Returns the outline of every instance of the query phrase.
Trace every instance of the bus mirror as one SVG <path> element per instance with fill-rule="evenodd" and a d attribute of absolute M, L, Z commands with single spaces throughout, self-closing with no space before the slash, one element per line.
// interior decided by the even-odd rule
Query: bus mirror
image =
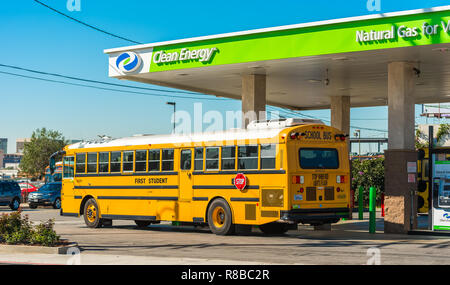
<path fill-rule="evenodd" d="M 55 158 L 52 156 L 50 159 L 49 165 L 50 173 L 53 174 L 55 170 L 56 166 L 55 168 Z"/>

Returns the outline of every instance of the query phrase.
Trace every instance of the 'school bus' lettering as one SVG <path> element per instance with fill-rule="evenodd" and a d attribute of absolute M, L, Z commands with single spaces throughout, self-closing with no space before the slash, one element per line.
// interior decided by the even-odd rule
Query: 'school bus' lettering
<path fill-rule="evenodd" d="M 88 227 L 100 227 L 104 221 L 115 219 L 133 219 L 138 226 L 146 226 L 159 221 L 175 221 L 187 223 L 208 225 L 212 232 L 220 235 L 233 233 L 235 225 L 258 225 L 264 233 L 279 233 L 287 231 L 290 224 L 302 223 L 313 224 L 334 223 L 348 216 L 350 200 L 349 165 L 347 143 L 339 138 L 345 135 L 337 129 L 315 123 L 305 122 L 277 128 L 237 130 L 211 134 L 195 134 L 177 138 L 177 145 L 170 134 L 165 137 L 144 136 L 127 138 L 115 141 L 77 143 L 64 148 L 64 167 L 72 171 L 64 171 L 63 184 L 62 215 L 83 216 Z"/>

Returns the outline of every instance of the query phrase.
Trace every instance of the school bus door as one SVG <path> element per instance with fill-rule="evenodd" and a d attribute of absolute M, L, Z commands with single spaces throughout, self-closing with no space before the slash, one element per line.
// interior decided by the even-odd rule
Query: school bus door
<path fill-rule="evenodd" d="M 180 150 L 180 162 L 179 189 L 179 202 L 180 212 L 178 213 L 184 213 L 180 217 L 181 220 L 187 220 L 192 221 L 192 209 L 193 187 L 193 174 L 192 176 L 193 168 L 193 158 L 194 148 L 185 148 Z"/>

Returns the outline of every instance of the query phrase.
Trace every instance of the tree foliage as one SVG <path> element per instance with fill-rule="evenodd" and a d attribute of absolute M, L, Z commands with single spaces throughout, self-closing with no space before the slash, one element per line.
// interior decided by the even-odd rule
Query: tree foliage
<path fill-rule="evenodd" d="M 358 201 L 359 188 L 361 185 L 364 189 L 363 192 L 365 204 L 367 204 L 369 200 L 369 195 L 370 187 L 375 187 L 377 195 L 377 200 L 380 201 L 382 192 L 383 194 L 385 189 L 384 179 L 385 175 L 384 170 L 384 158 L 376 158 L 378 159 L 358 160 L 352 160 L 352 188 L 355 192 L 355 201 Z"/>
<path fill-rule="evenodd" d="M 440 124 L 439 128 L 436 134 L 435 144 L 438 146 L 442 145 L 448 138 L 450 135 L 450 124 Z M 427 148 L 429 144 L 429 139 L 428 135 L 426 135 L 418 129 L 416 129 L 415 147 L 418 149 Z"/>
<path fill-rule="evenodd" d="M 22 172 L 34 177 L 43 177 L 44 175 L 46 166 L 48 166 L 50 156 L 54 153 L 62 149 L 67 143 L 65 139 L 62 134 L 57 131 L 49 130 L 42 128 L 34 131 L 29 142 L 26 142 L 24 146 L 24 155 L 22 159 L 20 164 L 20 168 Z"/>

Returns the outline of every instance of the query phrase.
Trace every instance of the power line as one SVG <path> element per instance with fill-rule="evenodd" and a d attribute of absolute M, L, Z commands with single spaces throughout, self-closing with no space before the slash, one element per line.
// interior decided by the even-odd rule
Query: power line
<path fill-rule="evenodd" d="M 161 94 L 156 94 L 148 93 L 133 91 L 121 90 L 110 88 L 101 87 L 83 84 L 74 83 L 56 80 L 41 78 L 39 77 L 29 76 L 13 73 L 0 71 L 0 74 L 4 74 L 14 76 L 25 78 L 38 80 L 55 83 L 84 87 L 110 91 L 135 94 L 150 96 L 169 98 L 189 99 L 200 100 L 209 100 L 220 101 L 224 101 L 227 99 L 209 98 L 200 98 L 188 96 L 181 96 Z"/>
<path fill-rule="evenodd" d="M 96 27 L 81 21 L 66 14 L 54 8 L 53 8 L 46 4 L 37 0 L 33 0 L 37 3 L 61 15 L 80 24 L 81 24 L 97 31 L 108 35 L 114 37 L 130 42 L 137 44 L 142 44 L 142 43 L 116 35 Z"/>
<path fill-rule="evenodd" d="M 298 113 L 294 111 L 290 110 L 286 110 L 280 107 L 274 107 L 270 106 L 268 107 L 277 108 L 284 112 L 288 114 L 299 116 L 303 116 L 309 118 L 321 120 L 329 123 L 332 121 L 328 120 L 308 115 Z M 373 131 L 382 132 L 386 133 L 389 131 L 379 129 L 362 127 L 354 126 L 350 126 L 351 129 L 359 129 Z"/>
<path fill-rule="evenodd" d="M 168 90 L 153 88 L 144 87 L 140 87 L 128 85 L 113 83 L 108 82 L 89 79 L 64 75 L 60 74 L 41 71 L 25 68 L 11 65 L 1 64 L 0 62 L 0 67 L 4 67 L 19 70 L 38 74 L 59 77 L 74 80 L 86 82 L 106 85 L 113 86 L 136 89 L 154 91 L 172 93 L 180 93 L 194 95 L 208 95 L 206 94 L 186 91 L 182 91 Z"/>

